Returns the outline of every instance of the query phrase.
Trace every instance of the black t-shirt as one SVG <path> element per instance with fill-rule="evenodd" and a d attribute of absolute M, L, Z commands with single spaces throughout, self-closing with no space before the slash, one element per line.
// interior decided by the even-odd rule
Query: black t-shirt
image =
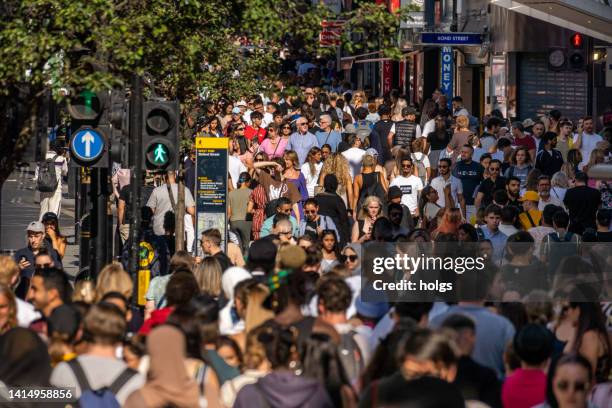
<path fill-rule="evenodd" d="M 505 190 L 505 185 L 506 179 L 500 176 L 493 182 L 490 178 L 482 181 L 479 188 L 478 192 L 484 195 L 480 206 L 485 207 L 492 203 L 493 199 L 493 195 L 495 191 L 500 190 Z"/>
<path fill-rule="evenodd" d="M 568 190 L 564 199 L 564 203 L 569 211 L 570 221 L 569 231 L 579 234 L 583 234 L 585 228 L 595 228 L 596 213 L 601 200 L 601 193 L 596 189 L 586 186 L 578 186 Z"/>
<path fill-rule="evenodd" d="M 453 171 L 453 175 L 461 180 L 463 189 L 463 195 L 467 205 L 474 205 L 474 197 L 473 195 L 476 188 L 481 182 L 483 178 L 484 169 L 482 165 L 472 160 L 469 164 L 462 161 L 458 161 Z"/>
<path fill-rule="evenodd" d="M 389 120 L 380 120 L 374 125 L 373 130 L 380 136 L 379 138 L 382 150 L 381 154 L 382 156 L 383 163 L 391 159 L 391 155 L 390 148 L 387 138 L 391 129 L 393 125 L 393 121 Z"/>
<path fill-rule="evenodd" d="M 304 234 L 313 237 L 315 240 L 318 239 L 317 229 L 318 223 L 315 221 L 308 221 L 307 220 Z"/>

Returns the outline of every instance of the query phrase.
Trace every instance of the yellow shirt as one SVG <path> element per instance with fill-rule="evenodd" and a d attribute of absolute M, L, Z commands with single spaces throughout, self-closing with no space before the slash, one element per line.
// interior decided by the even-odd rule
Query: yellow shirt
<path fill-rule="evenodd" d="M 533 227 L 536 227 L 540 225 L 540 221 L 542 216 L 542 211 L 535 209 L 533 209 L 528 211 L 531 221 L 527 215 L 527 212 L 524 212 L 519 215 L 519 220 L 524 230 L 527 230 Z M 533 225 L 532 222 L 530 222 L 533 221 Z"/>

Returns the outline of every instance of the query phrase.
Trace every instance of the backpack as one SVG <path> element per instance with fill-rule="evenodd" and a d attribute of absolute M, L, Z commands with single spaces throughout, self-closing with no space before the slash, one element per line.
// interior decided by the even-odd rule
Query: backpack
<path fill-rule="evenodd" d="M 411 155 L 417 169 L 417 173 L 418 177 L 422 180 L 423 185 L 426 185 L 426 168 L 423 161 L 425 156 L 422 152 L 422 155 L 420 160 L 416 159 L 415 153 Z"/>
<path fill-rule="evenodd" d="M 59 156 L 57 154 L 51 158 L 47 158 L 44 162 L 39 163 L 38 170 L 37 185 L 36 187 L 38 191 L 43 192 L 54 192 L 58 186 L 58 182 L 55 163 L 55 159 Z"/>
<path fill-rule="evenodd" d="M 369 147 L 370 143 L 370 139 L 369 137 L 372 131 L 370 124 L 370 122 L 366 121 L 358 121 L 355 127 L 356 129 L 356 134 L 362 142 L 364 146 Z"/>
<path fill-rule="evenodd" d="M 116 398 L 116 395 L 121 389 L 137 372 L 130 368 L 124 369 L 114 381 L 109 386 L 101 388 L 97 390 L 92 390 L 84 371 L 77 358 L 69 361 L 68 364 L 76 378 L 81 391 L 81 395 L 78 401 L 80 408 L 120 408 L 120 404 Z"/>
<path fill-rule="evenodd" d="M 353 385 L 357 379 L 358 380 L 365 366 L 363 356 L 361 350 L 354 337 L 356 333 L 353 329 L 347 333 L 341 334 L 341 341 L 338 349 L 341 362 L 349 380 Z"/>
<path fill-rule="evenodd" d="M 578 245 L 554 245 L 557 243 L 571 243 L 575 234 L 569 231 L 568 231 L 561 237 L 555 232 L 547 234 L 547 246 L 548 254 L 547 259 L 549 266 L 548 268 L 551 280 L 558 267 L 564 258 L 578 254 Z"/>

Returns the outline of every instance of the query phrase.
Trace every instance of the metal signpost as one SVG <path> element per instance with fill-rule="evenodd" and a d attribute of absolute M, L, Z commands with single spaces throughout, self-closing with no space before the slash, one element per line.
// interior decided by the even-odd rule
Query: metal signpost
<path fill-rule="evenodd" d="M 208 229 L 215 228 L 220 231 L 222 238 L 222 247 L 226 247 L 227 233 L 227 221 L 226 212 L 228 177 L 228 154 L 229 138 L 196 138 L 196 214 L 197 218 L 196 227 L 196 237 L 200 237 L 202 232 Z"/>

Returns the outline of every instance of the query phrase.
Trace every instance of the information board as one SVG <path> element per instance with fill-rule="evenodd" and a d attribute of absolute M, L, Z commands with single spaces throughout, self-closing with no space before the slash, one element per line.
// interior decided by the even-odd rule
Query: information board
<path fill-rule="evenodd" d="M 208 229 L 215 228 L 221 232 L 222 240 L 222 248 L 225 248 L 227 233 L 227 221 L 226 217 L 228 178 L 228 154 L 229 138 L 196 138 L 196 187 L 195 191 L 197 225 L 196 230 L 196 238 L 200 238 L 202 232 Z"/>

